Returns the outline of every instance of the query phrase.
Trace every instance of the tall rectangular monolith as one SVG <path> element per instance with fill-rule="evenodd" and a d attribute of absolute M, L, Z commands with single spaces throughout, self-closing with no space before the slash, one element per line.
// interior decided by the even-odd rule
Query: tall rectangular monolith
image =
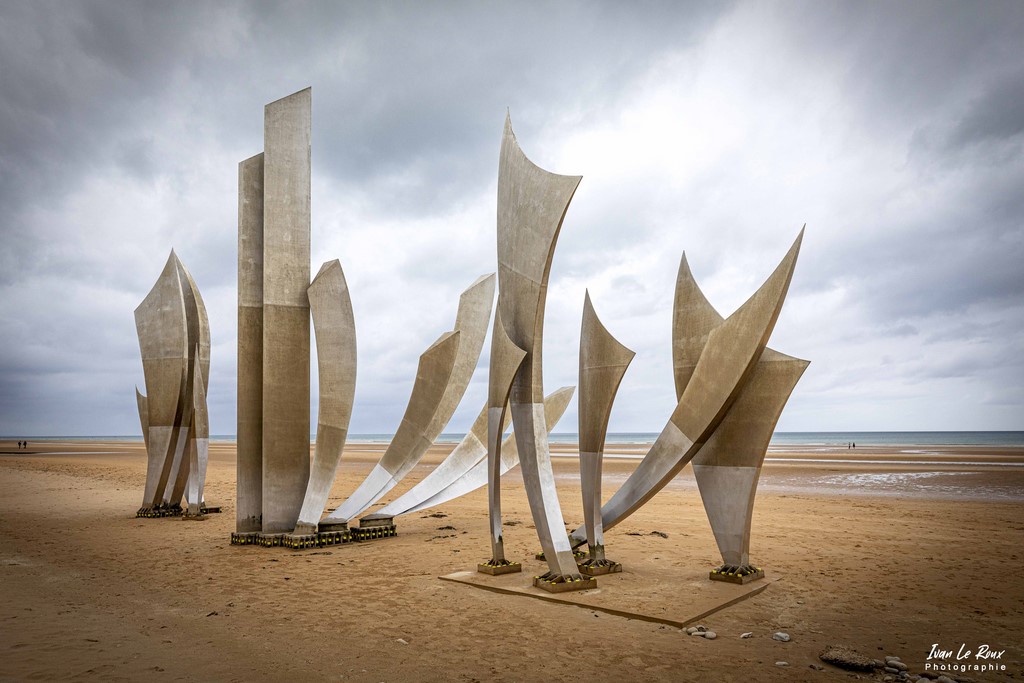
<path fill-rule="evenodd" d="M 263 446 L 263 277 L 264 241 L 264 154 L 260 153 L 239 163 L 238 229 L 237 414 L 236 530 L 240 533 L 260 532 L 262 528 Z"/>
<path fill-rule="evenodd" d="M 310 468 L 310 315 L 307 291 L 310 277 L 311 89 L 307 88 L 270 104 L 265 107 L 263 234 L 263 352 L 262 533 L 289 532 L 294 529 L 303 501 Z"/>

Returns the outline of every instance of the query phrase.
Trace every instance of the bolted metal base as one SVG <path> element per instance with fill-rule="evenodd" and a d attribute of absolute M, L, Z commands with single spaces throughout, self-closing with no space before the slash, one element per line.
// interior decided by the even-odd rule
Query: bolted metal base
<path fill-rule="evenodd" d="M 757 568 L 756 571 L 742 574 L 738 573 L 727 573 L 714 570 L 709 573 L 709 580 L 726 582 L 740 585 L 744 585 L 753 581 L 764 578 L 765 574 L 763 569 Z"/>
<path fill-rule="evenodd" d="M 587 560 L 578 564 L 579 571 L 583 574 L 592 577 L 622 572 L 622 566 L 620 563 L 608 560 L 596 561 Z"/>
<path fill-rule="evenodd" d="M 492 560 L 488 560 L 487 562 L 478 564 L 478 572 L 488 574 L 494 576 L 520 572 L 522 571 L 522 564 L 505 560 L 498 561 Z"/>
<path fill-rule="evenodd" d="M 367 541 L 397 536 L 397 528 L 393 525 L 385 527 L 375 527 L 366 529 L 320 532 L 312 534 L 265 534 L 257 532 L 231 534 L 231 545 L 253 545 L 265 547 L 284 547 L 294 550 L 302 550 L 314 548 L 319 548 L 356 542 Z"/>
<path fill-rule="evenodd" d="M 359 523 L 360 528 L 364 528 L 385 527 L 394 526 L 393 517 L 371 515 L 366 517 L 360 518 Z"/>
<path fill-rule="evenodd" d="M 154 518 L 177 517 L 181 516 L 183 512 L 182 508 L 178 505 L 172 506 L 165 506 L 162 505 L 154 507 L 144 506 L 137 511 L 136 518 Z"/>
<path fill-rule="evenodd" d="M 559 593 L 597 588 L 597 580 L 591 577 L 585 576 L 574 577 L 565 575 L 553 576 L 544 575 L 534 577 L 533 586 L 552 593 Z"/>

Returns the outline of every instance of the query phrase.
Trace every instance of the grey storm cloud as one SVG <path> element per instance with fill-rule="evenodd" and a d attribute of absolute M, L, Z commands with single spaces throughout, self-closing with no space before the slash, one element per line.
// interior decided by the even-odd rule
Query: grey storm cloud
<path fill-rule="evenodd" d="M 236 163 L 261 149 L 263 104 L 311 84 L 313 90 L 313 262 L 340 257 L 351 287 L 361 354 L 353 432 L 391 432 L 405 406 L 418 354 L 453 322 L 457 296 L 476 276 L 495 269 L 493 225 L 498 143 L 506 109 L 527 155 L 551 171 L 584 175 L 556 250 L 546 324 L 545 373 L 550 388 L 574 383 L 583 290 L 588 287 L 607 327 L 639 353 L 621 387 L 611 429 L 658 431 L 674 404 L 668 340 L 675 269 L 683 249 L 712 302 L 726 315 L 765 278 L 805 222 L 807 236 L 791 293 L 771 345 L 813 361 L 779 426 L 784 429 L 1022 428 L 1024 368 L 1019 341 L 1024 323 L 1024 48 L 1024 9 L 1017 3 L 643 3 L 6 2 L 0 12 L 0 434 L 129 434 L 137 431 L 132 383 L 142 383 L 132 311 L 149 289 L 172 245 L 192 271 L 210 308 L 212 334 L 211 427 L 216 434 L 234 432 Z M 486 377 L 480 370 L 450 429 L 465 429 L 485 399 Z M 557 431 L 576 430 L 572 406 Z"/>

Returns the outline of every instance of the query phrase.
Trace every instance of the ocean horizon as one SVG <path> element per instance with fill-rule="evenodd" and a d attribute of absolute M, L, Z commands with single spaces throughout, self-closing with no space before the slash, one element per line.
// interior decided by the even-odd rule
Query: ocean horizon
<path fill-rule="evenodd" d="M 867 446 L 1024 446 L 1024 431 L 841 431 L 783 432 L 773 433 L 770 446 L 841 446 L 850 443 Z M 68 435 L 46 436 L 4 435 L 0 439 L 37 441 L 37 442 L 77 440 L 82 441 L 141 441 L 141 435 Z M 616 432 L 607 434 L 606 444 L 652 444 L 658 436 L 658 432 Z M 351 443 L 388 443 L 394 435 L 386 433 L 351 433 L 346 440 Z M 573 432 L 552 432 L 548 442 L 555 444 L 575 444 L 579 435 Z M 464 433 L 456 432 L 441 433 L 437 441 L 456 443 L 463 438 Z M 211 442 L 231 442 L 237 440 L 234 434 L 210 435 Z M 315 441 L 315 432 L 310 438 Z"/>

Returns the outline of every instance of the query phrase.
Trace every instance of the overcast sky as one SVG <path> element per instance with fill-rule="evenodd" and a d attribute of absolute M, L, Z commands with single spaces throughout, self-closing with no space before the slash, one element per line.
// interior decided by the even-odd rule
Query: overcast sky
<path fill-rule="evenodd" d="M 351 432 L 393 432 L 406 406 L 419 354 L 454 322 L 458 294 L 478 276 L 496 270 L 495 208 L 498 153 L 506 108 L 525 154 L 548 171 L 584 176 L 566 217 L 553 263 L 545 329 L 545 389 L 576 384 L 580 320 L 586 287 L 607 329 L 637 353 L 617 396 L 610 431 L 660 431 L 675 405 L 669 335 L 674 280 L 682 251 L 712 303 L 726 316 L 760 286 L 806 222 L 807 237 L 771 347 L 813 361 L 778 424 L 782 431 L 1024 429 L 1024 5 L 1018 2 L 452 3 L 32 2 L 0 4 L 0 435 L 139 434 L 133 385 L 144 386 L 133 313 L 156 279 L 172 246 L 192 272 L 208 306 L 212 337 L 211 432 L 235 432 L 237 163 L 262 150 L 263 105 L 305 87 L 313 87 L 312 272 L 325 260 L 340 258 L 353 296 L 360 361 Z M 465 400 L 446 431 L 464 431 L 485 401 L 487 344 Z M 576 432 L 575 400 L 555 431 Z"/>

